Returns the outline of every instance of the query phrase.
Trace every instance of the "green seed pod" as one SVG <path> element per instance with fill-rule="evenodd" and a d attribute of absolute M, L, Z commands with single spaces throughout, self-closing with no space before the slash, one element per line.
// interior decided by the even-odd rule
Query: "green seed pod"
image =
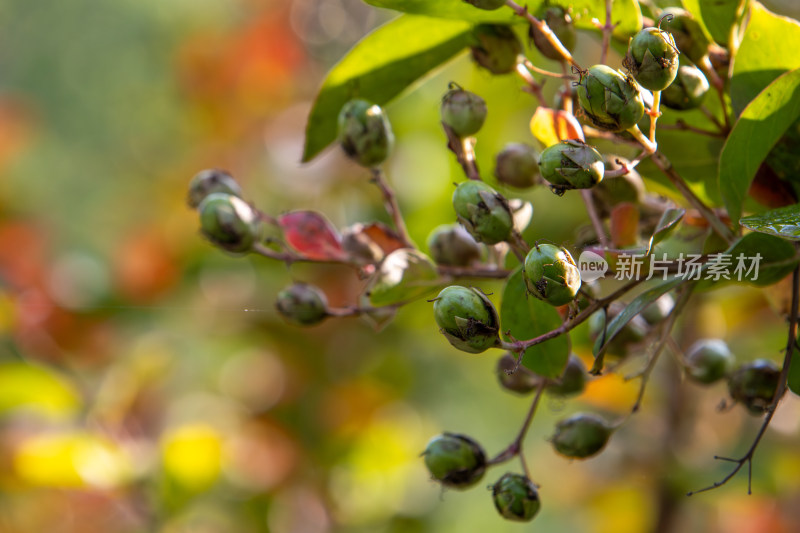
<path fill-rule="evenodd" d="M 211 242 L 215 245 L 230 252 L 239 253 L 250 251 L 252 247 L 259 239 L 262 227 L 257 212 L 247 203 L 239 197 L 219 192 L 210 194 L 204 198 L 198 207 L 200 218 L 201 233 Z"/>
<path fill-rule="evenodd" d="M 576 31 L 571 17 L 567 10 L 560 6 L 548 6 L 538 16 L 553 32 L 564 47 L 570 52 L 574 49 L 576 42 Z M 531 24 L 529 34 L 536 47 L 545 57 L 555 60 L 563 60 L 563 58 L 539 29 L 535 26 Z"/>
<path fill-rule="evenodd" d="M 517 357 L 510 353 L 506 353 L 498 360 L 497 371 L 498 378 L 501 385 L 504 389 L 521 394 L 528 394 L 537 388 L 541 382 L 541 378 L 532 371 L 526 367 L 521 365 L 517 366 Z"/>
<path fill-rule="evenodd" d="M 546 148 L 542 153 L 539 160 L 540 173 L 550 184 L 551 189 L 557 194 L 563 194 L 566 190 L 591 188 L 602 180 L 605 170 L 601 154 L 594 148 L 578 140 L 566 140 Z"/>
<path fill-rule="evenodd" d="M 620 330 L 614 338 L 607 342 L 606 354 L 615 355 L 623 357 L 628 355 L 631 347 L 643 341 L 650 329 L 649 325 L 640 315 L 636 315 Z M 625 305 L 620 302 L 615 302 L 608 307 L 607 317 L 603 311 L 599 311 L 590 316 L 588 322 L 590 339 L 594 342 L 605 332 L 607 334 L 607 327 L 616 316 L 625 309 Z"/>
<path fill-rule="evenodd" d="M 702 29 L 700 25 L 689 12 L 681 8 L 675 7 L 669 7 L 662 10 L 661 28 L 671 33 L 678 49 L 682 53 L 686 55 L 692 62 L 697 63 L 708 54 L 709 47 L 711 43 Z"/>
<path fill-rule="evenodd" d="M 612 154 L 604 156 L 606 174 L 601 182 L 591 189 L 593 204 L 600 217 L 606 218 L 610 216 L 611 212 L 616 205 L 625 202 L 639 205 L 643 203 L 646 193 L 644 183 L 639 173 L 634 169 L 621 176 L 607 177 L 607 172 L 620 168 L 619 160 L 626 164 L 630 164 L 629 160 Z"/>
<path fill-rule="evenodd" d="M 454 192 L 452 200 L 454 209 L 459 221 L 476 240 L 488 244 L 496 244 L 509 238 L 513 229 L 513 217 L 509 205 L 505 198 L 483 182 L 472 180 L 460 183 Z"/>
<path fill-rule="evenodd" d="M 648 324 L 652 326 L 662 322 L 671 312 L 675 305 L 675 301 L 671 294 L 667 293 L 657 299 L 642 311 L 640 315 Z"/>
<path fill-rule="evenodd" d="M 623 64 L 632 74 L 641 86 L 652 91 L 660 91 L 668 87 L 676 77 L 679 65 L 679 53 L 671 34 L 656 27 L 649 27 L 641 30 L 631 39 Z"/>
<path fill-rule="evenodd" d="M 641 94 L 637 85 L 633 78 L 624 74 L 605 65 L 593 65 L 582 77 L 580 84 L 577 88 L 579 102 L 586 116 L 594 126 L 600 129 L 617 132 L 625 130 L 637 124 L 644 114 L 644 105 Z"/>
<path fill-rule="evenodd" d="M 363 167 L 373 167 L 383 162 L 388 156 L 392 148 L 394 140 L 391 126 L 382 108 L 377 105 L 362 99 L 354 99 L 346 103 L 342 108 L 338 117 L 338 140 L 345 154 Z"/>
<path fill-rule="evenodd" d="M 487 109 L 485 101 L 476 94 L 465 90 L 452 83 L 451 88 L 443 97 L 440 110 L 442 122 L 450 128 L 456 136 L 463 138 L 473 135 L 480 130 L 487 116 Z"/>
<path fill-rule="evenodd" d="M 683 65 L 679 67 L 676 80 L 661 93 L 661 103 L 670 109 L 681 110 L 695 109 L 701 105 L 705 96 L 710 88 L 708 80 L 701 70 L 693 66 Z"/>
<path fill-rule="evenodd" d="M 473 59 L 477 64 L 494 74 L 505 74 L 513 72 L 517 66 L 518 57 L 522 52 L 522 45 L 510 26 L 494 24 L 483 24 L 476 27 L 473 34 L 476 44 L 470 47 Z"/>
<path fill-rule="evenodd" d="M 279 292 L 276 303 L 277 310 L 286 320 L 297 325 L 306 326 L 314 325 L 323 321 L 328 315 L 327 309 L 328 305 L 326 295 L 315 286 L 303 283 L 295 283 Z"/>
<path fill-rule="evenodd" d="M 554 306 L 564 305 L 573 301 L 579 290 L 581 285 L 580 273 L 570 253 L 564 248 L 549 244 L 534 245 L 526 257 L 523 266 L 523 276 L 528 292 L 534 296 L 549 303 Z"/>
<path fill-rule="evenodd" d="M 497 344 L 499 339 L 498 335 L 499 321 L 495 308 L 486 296 L 478 289 L 459 286 L 449 286 L 442 290 L 434 301 L 434 318 L 441 331 L 453 346 L 463 351 L 471 353 L 480 353 Z"/>
<path fill-rule="evenodd" d="M 193 208 L 197 208 L 204 199 L 209 195 L 213 193 L 224 193 L 241 198 L 242 192 L 241 187 L 231 175 L 223 170 L 215 169 L 207 169 L 201 171 L 194 176 L 190 182 L 187 200 L 189 207 Z"/>
<path fill-rule="evenodd" d="M 770 360 L 759 359 L 752 362 L 741 365 L 729 375 L 728 380 L 729 393 L 734 400 L 743 404 L 751 414 L 758 415 L 764 413 L 771 403 L 779 385 L 780 373 L 780 368 Z"/>
<path fill-rule="evenodd" d="M 474 6 L 477 8 L 485 10 L 495 10 L 505 5 L 505 0 L 464 0 L 465 2 Z"/>
<path fill-rule="evenodd" d="M 570 354 L 567 364 L 559 380 L 548 384 L 545 390 L 551 395 L 561 397 L 569 397 L 577 395 L 583 392 L 585 388 L 587 379 L 587 370 L 581 359 L 576 354 Z"/>
<path fill-rule="evenodd" d="M 539 172 L 538 161 L 538 155 L 536 151 L 532 146 L 521 143 L 509 143 L 496 155 L 495 175 L 499 182 L 519 188 L 528 188 L 534 185 Z"/>
<path fill-rule="evenodd" d="M 492 487 L 493 498 L 495 506 L 500 515 L 506 519 L 521 522 L 527 522 L 532 520 L 538 512 L 541 506 L 539 496 L 535 485 L 524 475 L 512 473 L 505 473 Z"/>
<path fill-rule="evenodd" d="M 428 444 L 423 454 L 425 464 L 433 479 L 447 487 L 462 490 L 474 485 L 482 478 L 485 472 L 487 460 L 484 452 L 480 445 L 472 439 L 460 434 L 445 433 L 433 438 Z"/>
<path fill-rule="evenodd" d="M 431 256 L 437 264 L 447 266 L 466 267 L 481 260 L 481 247 L 469 233 L 459 224 L 448 224 L 439 226 L 432 231 L 427 242 Z"/>
<path fill-rule="evenodd" d="M 703 384 L 714 383 L 729 374 L 733 367 L 734 357 L 726 343 L 719 339 L 701 339 L 694 343 L 688 350 L 686 354 L 686 372 L 688 377 L 694 381 Z"/>
<path fill-rule="evenodd" d="M 552 443 L 557 453 L 570 458 L 588 458 L 598 453 L 605 447 L 611 434 L 612 430 L 602 418 L 592 414 L 579 413 L 569 418 L 559 421 L 556 426 L 556 432 L 552 439 Z"/>

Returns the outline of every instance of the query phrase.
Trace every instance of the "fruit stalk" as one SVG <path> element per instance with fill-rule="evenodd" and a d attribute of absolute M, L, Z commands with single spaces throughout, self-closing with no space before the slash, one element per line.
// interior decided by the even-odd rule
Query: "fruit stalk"
<path fill-rule="evenodd" d="M 371 167 L 372 177 L 372 182 L 376 184 L 381 191 L 386 209 L 393 221 L 395 227 L 402 241 L 407 248 L 415 249 L 416 247 L 409 236 L 405 222 L 393 191 L 386 181 L 384 171 L 379 167 Z"/>
<path fill-rule="evenodd" d="M 582 70 L 580 66 L 575 60 L 570 52 L 563 45 L 558 38 L 548 26 L 530 13 L 528 11 L 527 7 L 523 7 L 512 0 L 506 0 L 506 5 L 512 9 L 517 15 L 525 18 L 533 26 L 539 30 L 558 53 L 562 56 L 563 60 L 580 70 Z"/>

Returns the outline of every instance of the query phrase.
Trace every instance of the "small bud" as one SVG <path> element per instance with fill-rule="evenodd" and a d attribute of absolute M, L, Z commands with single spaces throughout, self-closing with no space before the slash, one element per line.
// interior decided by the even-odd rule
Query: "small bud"
<path fill-rule="evenodd" d="M 522 273 L 528 292 L 534 296 L 549 303 L 554 306 L 564 305 L 573 301 L 581 285 L 580 272 L 569 252 L 564 248 L 549 244 L 541 244 L 533 247 L 525 258 Z"/>
<path fill-rule="evenodd" d="M 580 413 L 558 422 L 556 426 L 556 432 L 552 439 L 552 443 L 556 451 L 563 456 L 571 458 L 587 458 L 597 454 L 605 447 L 611 434 L 612 430 L 602 418 L 592 414 Z"/>
<path fill-rule="evenodd" d="M 661 28 L 671 33 L 678 49 L 682 53 L 686 55 L 692 62 L 697 63 L 708 54 L 709 47 L 711 43 L 702 29 L 700 25 L 689 12 L 681 8 L 675 7 L 669 7 L 662 10 Z"/>
<path fill-rule="evenodd" d="M 459 221 L 476 241 L 488 244 L 496 244 L 509 238 L 513 229 L 513 215 L 505 198 L 483 182 L 471 180 L 460 184 L 454 192 L 452 200 L 454 209 Z"/>
<path fill-rule="evenodd" d="M 481 247 L 469 233 L 459 224 L 440 225 L 432 231 L 428 239 L 428 246 L 431 256 L 437 264 L 447 266 L 466 267 L 481 260 Z"/>
<path fill-rule="evenodd" d="M 561 376 L 558 381 L 552 382 L 547 385 L 546 390 L 550 395 L 561 397 L 569 397 L 577 395 L 583 392 L 586 386 L 587 374 L 587 370 L 581 359 L 576 354 L 570 354 L 567 364 Z"/>
<path fill-rule="evenodd" d="M 517 365 L 517 356 L 506 352 L 498 361 L 497 370 L 498 379 L 502 387 L 510 391 L 521 394 L 526 394 L 531 392 L 537 388 L 541 382 L 541 378 L 525 366 Z"/>
<path fill-rule="evenodd" d="M 688 377 L 696 382 L 704 384 L 711 384 L 723 378 L 730 373 L 734 363 L 734 357 L 726 343 L 719 339 L 701 339 L 694 343 L 688 350 L 686 354 L 686 372 Z"/>
<path fill-rule="evenodd" d="M 522 45 L 514 32 L 509 26 L 493 24 L 481 24 L 475 28 L 474 33 L 476 44 L 471 47 L 472 57 L 477 64 L 494 74 L 505 74 L 513 72 L 516 68 L 518 57 L 522 52 Z"/>
<path fill-rule="evenodd" d="M 679 53 L 674 40 L 671 34 L 656 27 L 650 27 L 640 30 L 631 40 L 623 64 L 632 74 L 641 86 L 652 91 L 660 91 L 668 87 L 676 77 L 679 65 Z"/>
<path fill-rule="evenodd" d="M 314 325 L 321 322 L 328 316 L 327 307 L 327 300 L 324 293 L 313 285 L 302 283 L 296 283 L 279 291 L 276 303 L 277 310 L 286 320 L 297 325 L 306 326 Z"/>
<path fill-rule="evenodd" d="M 473 135 L 481 129 L 487 114 L 486 102 L 478 95 L 451 84 L 451 88 L 443 97 L 440 110 L 442 122 L 448 126 L 458 137 L 463 138 Z"/>
<path fill-rule="evenodd" d="M 628 355 L 631 347 L 643 341 L 650 329 L 648 323 L 639 315 L 635 315 L 609 342 L 606 338 L 607 345 L 606 354 L 624 357 Z M 594 342 L 601 336 L 608 333 L 608 326 L 617 315 L 624 310 L 625 305 L 620 302 L 615 302 L 609 306 L 607 313 L 599 311 L 590 316 L 588 321 L 590 338 Z"/>
<path fill-rule="evenodd" d="M 693 66 L 684 65 L 679 67 L 676 79 L 672 84 L 661 93 L 661 103 L 670 109 L 681 110 L 695 109 L 701 105 L 705 96 L 708 92 L 710 87 L 707 79 L 701 70 Z"/>
<path fill-rule="evenodd" d="M 213 244 L 230 252 L 241 253 L 249 251 L 258 240 L 261 232 L 261 225 L 257 212 L 247 203 L 239 197 L 224 193 L 211 193 L 199 204 L 198 209 L 202 234 Z"/>
<path fill-rule="evenodd" d="M 474 6 L 477 8 L 485 10 L 495 10 L 505 5 L 505 0 L 464 0 L 465 2 Z"/>
<path fill-rule="evenodd" d="M 769 360 L 759 359 L 752 362 L 741 365 L 729 375 L 728 380 L 729 393 L 734 400 L 743 404 L 751 414 L 759 415 L 765 412 L 771 403 L 779 385 L 781 371 L 776 364 Z"/>
<path fill-rule="evenodd" d="M 494 306 L 482 292 L 477 289 L 458 286 L 449 286 L 442 290 L 434 301 L 434 317 L 443 334 L 453 346 L 463 351 L 471 353 L 480 353 L 491 347 L 495 346 L 499 340 L 498 331 L 499 320 Z"/>
<path fill-rule="evenodd" d="M 231 175 L 223 170 L 215 169 L 207 169 L 201 171 L 194 176 L 190 182 L 187 200 L 189 207 L 193 208 L 197 208 L 204 199 L 209 195 L 213 193 L 225 193 L 234 196 L 241 197 L 242 193 L 241 187 Z"/>
<path fill-rule="evenodd" d="M 493 498 L 496 509 L 502 517 L 509 520 L 523 522 L 531 521 L 539 511 L 541 505 L 536 486 L 524 475 L 512 473 L 506 473 L 492 487 Z"/>
<path fill-rule="evenodd" d="M 576 31 L 570 14 L 562 6 L 549 6 L 544 9 L 544 12 L 539 14 L 539 18 L 544 21 L 553 32 L 564 47 L 570 52 L 574 49 L 576 42 Z M 563 58 L 541 31 L 535 25 L 531 25 L 529 33 L 536 47 L 545 57 L 555 60 L 563 60 Z"/>
<path fill-rule="evenodd" d="M 483 477 L 486 467 L 486 456 L 480 445 L 472 439 L 460 434 L 445 433 L 433 438 L 428 444 L 423 454 L 425 464 L 432 477 L 446 487 L 462 490 L 474 485 Z"/>
<path fill-rule="evenodd" d="M 539 160 L 539 166 L 541 174 L 551 185 L 551 189 L 557 194 L 563 194 L 566 190 L 591 188 L 602 180 L 605 170 L 601 154 L 594 148 L 578 140 L 566 140 L 546 148 L 542 153 Z"/>
<path fill-rule="evenodd" d="M 495 175 L 499 182 L 519 188 L 529 188 L 535 184 L 539 169 L 538 164 L 538 155 L 533 147 L 529 145 L 521 143 L 509 143 L 496 155 Z"/>
<path fill-rule="evenodd" d="M 354 99 L 346 103 L 342 108 L 338 117 L 338 140 L 345 154 L 363 167 L 372 167 L 380 164 L 387 158 L 391 150 L 394 139 L 390 124 L 382 108 L 377 105 L 362 99 Z"/>
<path fill-rule="evenodd" d="M 605 65 L 593 65 L 582 77 L 580 84 L 577 88 L 579 102 L 586 116 L 594 126 L 604 130 L 617 132 L 625 130 L 637 124 L 644 114 L 644 105 L 640 91 L 635 81 L 630 77 Z"/>

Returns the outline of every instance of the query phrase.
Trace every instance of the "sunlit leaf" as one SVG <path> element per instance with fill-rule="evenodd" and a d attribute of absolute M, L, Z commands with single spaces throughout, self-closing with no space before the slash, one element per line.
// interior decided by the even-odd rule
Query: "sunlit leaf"
<path fill-rule="evenodd" d="M 649 254 L 655 246 L 669 236 L 683 218 L 686 213 L 686 210 L 681 208 L 669 208 L 664 212 L 657 225 L 652 236 L 649 241 L 648 249 L 646 253 Z"/>
<path fill-rule="evenodd" d="M 407 249 L 399 249 L 386 256 L 381 264 L 369 291 L 370 302 L 375 306 L 384 306 L 417 299 L 433 291 L 440 284 L 437 270 L 432 260 L 417 250 Z"/>
<path fill-rule="evenodd" d="M 278 220 L 283 231 L 286 242 L 295 250 L 307 258 L 318 260 L 339 260 L 344 259 L 346 255 L 342 247 L 340 234 L 325 217 L 319 213 L 312 211 L 294 211 L 280 216 Z"/>
<path fill-rule="evenodd" d="M 716 0 L 712 1 L 694 0 L 682 0 L 684 8 L 693 14 L 706 34 L 717 43 L 724 46 L 728 44 L 732 27 L 736 21 L 738 12 L 745 9 L 743 4 L 748 4 L 750 0 Z"/>
<path fill-rule="evenodd" d="M 742 218 L 739 223 L 745 227 L 754 231 L 773 235 L 793 240 L 800 240 L 800 204 L 795 204 L 790 206 L 773 210 L 763 213 Z"/>
<path fill-rule="evenodd" d="M 506 340 L 510 340 L 507 331 L 516 340 L 529 340 L 559 327 L 563 321 L 556 308 L 528 294 L 520 268 L 510 276 L 503 290 L 500 311 L 501 330 Z M 524 366 L 545 377 L 556 378 L 561 375 L 568 359 L 570 351 L 570 344 L 568 335 L 563 335 L 528 348 L 525 352 L 522 362 Z"/>
<path fill-rule="evenodd" d="M 64 378 L 52 371 L 42 366 L 20 363 L 5 363 L 0 365 L 0 415 L 14 414 L 25 412 L 31 412 L 55 418 L 68 417 L 76 413 L 80 405 L 80 395 L 74 386 Z"/>
<path fill-rule="evenodd" d="M 575 139 L 585 141 L 581 125 L 573 115 L 561 110 L 556 110 L 539 106 L 536 110 L 530 122 L 530 129 L 535 138 L 545 147 L 548 147 L 556 144 L 562 140 Z"/>

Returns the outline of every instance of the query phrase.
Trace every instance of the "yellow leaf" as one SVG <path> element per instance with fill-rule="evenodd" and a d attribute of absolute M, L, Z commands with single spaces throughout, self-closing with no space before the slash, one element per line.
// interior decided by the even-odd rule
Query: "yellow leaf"
<path fill-rule="evenodd" d="M 548 147 L 558 143 L 562 140 L 573 139 L 585 141 L 581 126 L 573 115 L 561 110 L 556 110 L 538 106 L 530 122 L 530 128 L 533 135 L 543 146 Z"/>

